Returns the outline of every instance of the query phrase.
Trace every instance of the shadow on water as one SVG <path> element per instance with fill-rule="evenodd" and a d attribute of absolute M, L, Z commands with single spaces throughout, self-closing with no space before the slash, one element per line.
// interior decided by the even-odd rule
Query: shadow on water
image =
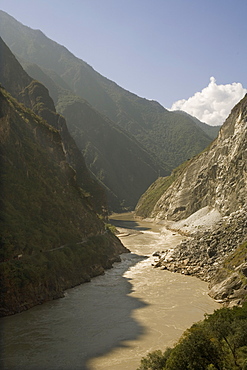
<path fill-rule="evenodd" d="M 3 328 L 2 358 L 1 369 L 50 370 L 70 370 L 91 370 L 87 363 L 91 359 L 106 354 L 115 348 L 125 346 L 125 342 L 136 339 L 146 331 L 133 317 L 133 311 L 147 305 L 144 301 L 129 296 L 132 290 L 131 279 L 124 278 L 123 273 L 145 258 L 131 253 L 121 255 L 122 262 L 114 264 L 114 268 L 106 271 L 105 275 L 94 278 L 91 282 L 68 290 L 64 298 L 50 302 L 13 316 L 4 318 L 0 321 Z"/>
<path fill-rule="evenodd" d="M 139 223 L 135 221 L 129 220 L 116 219 L 110 218 L 109 220 L 111 224 L 115 226 L 116 227 L 118 227 L 126 229 L 138 230 L 139 231 L 149 230 L 152 228 L 148 227 L 140 226 L 140 224 Z"/>

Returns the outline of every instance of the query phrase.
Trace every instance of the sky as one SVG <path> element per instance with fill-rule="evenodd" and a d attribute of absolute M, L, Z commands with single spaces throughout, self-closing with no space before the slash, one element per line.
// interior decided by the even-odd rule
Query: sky
<path fill-rule="evenodd" d="M 247 92 L 247 43 L 246 39 L 247 31 L 247 0 L 41 0 L 0 0 L 0 9 L 5 11 L 23 24 L 35 29 L 39 29 L 48 37 L 69 49 L 72 53 L 92 66 L 95 70 L 124 88 L 144 98 L 157 101 L 168 109 L 182 109 L 211 125 L 221 124 L 234 106 Z"/>

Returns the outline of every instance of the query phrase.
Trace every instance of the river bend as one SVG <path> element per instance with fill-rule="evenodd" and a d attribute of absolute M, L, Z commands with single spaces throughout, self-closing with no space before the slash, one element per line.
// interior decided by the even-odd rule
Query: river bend
<path fill-rule="evenodd" d="M 205 313 L 211 313 L 220 306 L 207 295 L 207 284 L 194 277 L 185 276 L 154 268 L 150 265 L 158 258 L 152 256 L 153 252 L 175 246 L 183 237 L 166 229 L 162 226 L 144 222 L 136 222 L 131 214 L 115 215 L 111 220 L 121 231 L 120 239 L 131 252 L 121 256 L 122 262 L 114 264 L 114 268 L 106 271 L 104 275 L 95 278 L 90 282 L 66 291 L 65 297 L 33 308 L 25 312 L 1 319 L 1 369 L 48 370 L 135 370 L 139 365 L 141 358 L 151 351 L 173 345 L 185 330 L 197 321 L 203 319 Z"/>

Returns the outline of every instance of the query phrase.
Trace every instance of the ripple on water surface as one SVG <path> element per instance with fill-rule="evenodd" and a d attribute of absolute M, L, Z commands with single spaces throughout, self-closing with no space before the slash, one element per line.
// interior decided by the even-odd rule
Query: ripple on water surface
<path fill-rule="evenodd" d="M 121 221 L 127 221 L 127 229 L 125 233 L 130 235 L 121 238 L 123 243 L 133 252 L 122 255 L 122 262 L 115 264 L 113 269 L 106 271 L 105 275 L 94 278 L 90 283 L 68 290 L 64 298 L 50 302 L 14 316 L 1 319 L 2 329 L 2 364 L 5 369 L 20 369 L 31 370 L 36 369 L 57 370 L 77 369 L 98 370 L 133 370 L 138 367 L 141 357 L 146 355 L 150 351 L 172 345 L 180 336 L 182 332 L 196 321 L 202 319 L 205 312 L 209 313 L 220 306 L 207 296 L 207 284 L 195 278 L 172 273 L 152 268 L 152 252 L 165 248 L 169 248 L 181 240 L 181 236 L 177 235 L 166 230 L 161 226 L 137 222 L 129 216 L 119 216 Z"/>

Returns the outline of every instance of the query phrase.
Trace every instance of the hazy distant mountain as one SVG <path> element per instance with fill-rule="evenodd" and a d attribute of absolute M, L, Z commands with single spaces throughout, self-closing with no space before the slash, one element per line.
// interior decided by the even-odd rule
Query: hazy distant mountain
<path fill-rule="evenodd" d="M 46 88 L 40 83 L 34 80 L 26 73 L 0 37 L 0 83 L 16 98 L 27 107 L 31 109 L 37 114 L 46 120 L 51 125 L 60 132 L 61 137 L 63 141 L 63 145 L 68 163 L 75 169 L 78 183 L 82 188 L 90 194 L 90 198 L 93 205 L 98 213 L 104 212 L 103 210 L 107 208 L 107 202 L 105 193 L 103 189 L 91 176 L 86 166 L 82 155 L 68 131 L 66 123 L 63 117 L 56 113 L 54 104 Z"/>
<path fill-rule="evenodd" d="M 201 121 L 195 117 L 186 112 L 179 110 L 175 110 L 177 111 L 172 111 L 185 116 L 189 116 L 206 134 L 213 139 L 217 136 L 221 126 L 211 126 Z"/>
<path fill-rule="evenodd" d="M 54 74 L 49 71 L 41 70 L 39 66 L 25 62 L 23 64 L 27 72 L 33 77 L 46 85 L 56 101 L 58 110 L 66 119 L 69 130 L 84 156 L 88 168 L 106 189 L 110 208 L 115 211 L 119 211 L 127 209 L 133 209 L 140 196 L 155 179 L 161 174 L 168 174 L 168 170 L 165 170 L 157 158 L 152 157 L 137 141 L 126 132 L 119 127 L 115 126 L 108 118 L 92 108 L 85 100 L 75 95 L 61 84 L 57 75 L 54 79 Z M 53 79 L 49 78 L 51 73 Z"/>
<path fill-rule="evenodd" d="M 41 31 L 31 29 L 21 24 L 4 12 L 0 12 L 0 33 L 5 41 L 16 55 L 47 70 L 53 71 L 52 79 L 57 81 L 57 76 L 77 95 L 88 101 L 91 105 L 117 125 L 133 136 L 151 155 L 159 158 L 166 168 L 170 170 L 188 158 L 193 156 L 202 150 L 211 142 L 212 138 L 201 129 L 190 117 L 168 111 L 156 102 L 141 98 L 125 90 L 98 73 L 85 62 L 77 58 L 64 47 L 47 38 Z M 208 131 L 213 130 L 209 126 Z"/>

